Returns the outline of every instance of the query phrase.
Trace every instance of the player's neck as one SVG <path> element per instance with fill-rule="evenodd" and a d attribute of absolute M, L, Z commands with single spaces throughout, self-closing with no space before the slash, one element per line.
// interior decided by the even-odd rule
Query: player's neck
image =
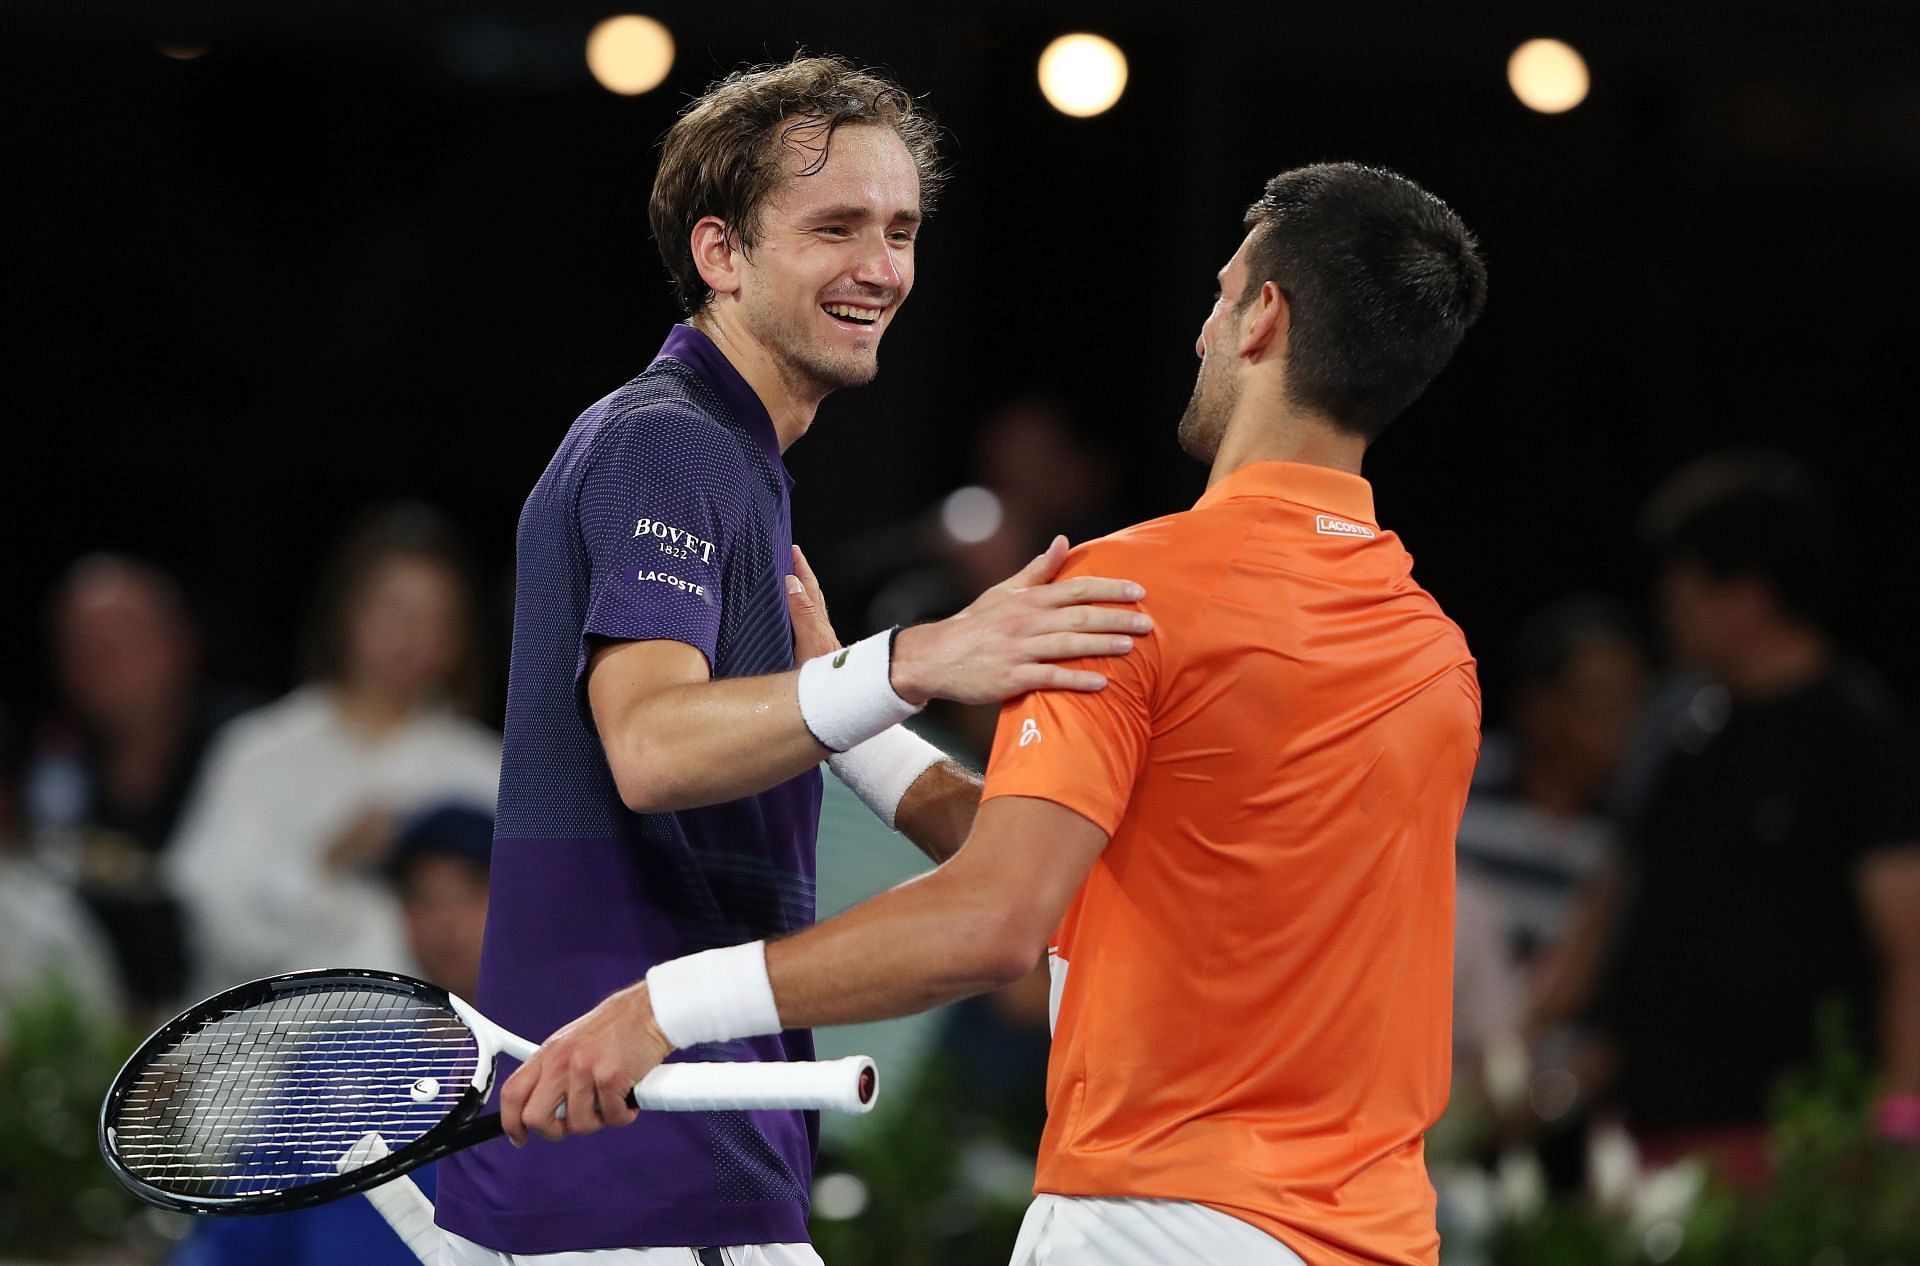
<path fill-rule="evenodd" d="M 712 311 L 704 311 L 691 318 L 689 323 L 710 339 L 749 386 L 767 410 L 783 453 L 809 429 L 824 394 L 815 383 L 794 378 L 782 361 L 758 341 Z"/>
<path fill-rule="evenodd" d="M 1208 477 L 1209 488 L 1245 466 L 1258 462 L 1279 461 L 1318 465 L 1359 476 L 1366 447 L 1366 439 L 1336 427 L 1319 415 L 1302 412 L 1280 401 L 1249 398 L 1243 398 L 1228 421 Z"/>

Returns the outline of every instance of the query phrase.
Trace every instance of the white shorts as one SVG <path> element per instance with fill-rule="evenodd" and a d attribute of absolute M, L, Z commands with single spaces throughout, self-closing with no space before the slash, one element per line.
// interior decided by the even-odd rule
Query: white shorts
<path fill-rule="evenodd" d="M 1272 1236 L 1246 1222 L 1193 1202 L 1156 1199 L 1103 1199 L 1040 1194 L 1024 1218 L 1012 1256 L 1011 1266 L 1217 1266 L 1305 1266 L 1301 1258 Z"/>
<path fill-rule="evenodd" d="M 824 1266 L 821 1258 L 809 1243 L 783 1243 L 699 1249 L 686 1247 L 625 1248 L 539 1254 L 508 1254 L 485 1248 L 443 1229 L 440 1266 Z"/>

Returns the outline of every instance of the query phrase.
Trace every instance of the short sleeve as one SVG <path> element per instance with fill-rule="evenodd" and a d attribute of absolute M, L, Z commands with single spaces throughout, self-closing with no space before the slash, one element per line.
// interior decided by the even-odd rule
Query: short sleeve
<path fill-rule="evenodd" d="M 1108 686 L 1096 692 L 1044 690 L 1013 698 L 1002 707 L 985 779 L 983 798 L 1022 796 L 1047 800 L 1076 812 L 1112 835 L 1124 814 L 1145 761 L 1160 663 L 1159 631 L 1138 640 L 1127 656 L 1068 661 L 1064 667 L 1103 673 Z M 1063 574 L 1137 575 L 1111 559 L 1075 558 Z M 1149 596 L 1146 610 L 1155 615 L 1158 629 L 1166 627 Z"/>
<path fill-rule="evenodd" d="M 589 637 L 623 640 L 668 639 L 694 646 L 713 665 L 721 621 L 720 581 L 730 546 L 745 519 L 744 466 L 733 437 L 717 424 L 690 412 L 647 410 L 609 420 L 589 458 L 578 496 L 578 524 L 587 553 L 590 576 L 577 673 L 585 668 Z"/>

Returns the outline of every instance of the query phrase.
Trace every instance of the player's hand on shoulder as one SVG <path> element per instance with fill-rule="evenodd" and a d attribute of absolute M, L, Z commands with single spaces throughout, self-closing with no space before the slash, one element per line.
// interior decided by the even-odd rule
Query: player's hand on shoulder
<path fill-rule="evenodd" d="M 787 602 L 794 634 L 796 664 L 839 649 L 841 644 L 833 629 L 820 585 L 798 545 L 792 547 L 793 572 L 787 577 Z"/>
<path fill-rule="evenodd" d="M 1063 667 L 1055 661 L 1125 655 L 1152 626 L 1149 616 L 1136 608 L 1112 605 L 1136 603 L 1145 596 L 1143 587 L 1126 579 L 1086 576 L 1054 581 L 1069 554 L 1066 538 L 1057 536 L 1045 552 L 952 618 L 903 630 L 895 641 L 892 673 L 895 690 L 914 704 L 936 696 L 964 703 L 992 703 L 1037 689 L 1100 690 L 1107 681 L 1099 672 Z"/>
<path fill-rule="evenodd" d="M 639 1115 L 627 1098 L 636 1085 L 673 1051 L 655 1021 L 644 982 L 616 992 L 591 1011 L 558 1030 L 501 1088 L 500 1107 L 503 1130 L 516 1146 L 523 1146 L 530 1131 L 552 1141 L 631 1123 Z"/>

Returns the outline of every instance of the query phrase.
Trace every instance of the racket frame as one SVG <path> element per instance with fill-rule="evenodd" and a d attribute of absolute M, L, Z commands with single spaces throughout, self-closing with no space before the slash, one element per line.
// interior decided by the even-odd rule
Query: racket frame
<path fill-rule="evenodd" d="M 220 992 L 175 1017 L 138 1048 L 118 1073 L 103 1104 L 98 1130 L 99 1149 L 118 1180 L 147 1203 L 187 1213 L 220 1216 L 252 1215 L 302 1209 L 363 1192 L 452 1153 L 502 1135 L 499 1113 L 485 1111 L 501 1053 L 525 1063 L 539 1047 L 493 1022 L 465 1001 L 436 986 L 403 974 L 369 969 L 326 968 L 270 976 Z M 415 999 L 450 1011 L 475 1039 L 477 1060 L 471 1078 L 440 1122 L 373 1163 L 274 1192 L 224 1196 L 182 1195 L 144 1179 L 118 1155 L 115 1125 L 124 1101 L 156 1056 L 219 1017 L 289 994 L 328 986 L 367 988 Z M 653 1070 L 629 1095 L 628 1103 L 649 1110 L 704 1111 L 764 1110 L 789 1111 L 829 1109 L 855 1113 L 870 1112 L 878 1094 L 877 1070 L 871 1058 L 855 1056 L 821 1063 L 671 1062 Z"/>
<path fill-rule="evenodd" d="M 284 1212 L 318 1205 L 364 1191 L 463 1148 L 501 1134 L 499 1115 L 482 1112 L 494 1081 L 496 1056 L 502 1051 L 499 1028 L 442 989 L 409 976 L 371 969 L 321 968 L 263 978 L 221 992 L 188 1009 L 157 1031 L 129 1058 L 116 1077 L 103 1104 L 98 1129 L 99 1149 L 116 1178 L 144 1201 L 165 1208 L 198 1215 L 227 1216 Z M 224 1013 L 332 983 L 348 989 L 376 984 L 384 991 L 405 995 L 452 1011 L 473 1032 L 479 1056 L 469 1083 L 441 1121 L 412 1141 L 364 1167 L 294 1186 L 278 1193 L 225 1196 L 188 1196 L 157 1186 L 136 1173 L 118 1154 L 115 1126 L 122 1104 L 156 1056 L 173 1047 L 182 1037 L 216 1020 Z"/>

